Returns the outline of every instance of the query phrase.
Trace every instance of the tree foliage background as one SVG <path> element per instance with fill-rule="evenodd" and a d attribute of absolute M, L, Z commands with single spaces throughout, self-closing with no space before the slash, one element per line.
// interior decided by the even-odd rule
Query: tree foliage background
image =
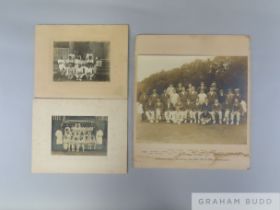
<path fill-rule="evenodd" d="M 138 98 L 143 92 L 150 94 L 154 88 L 160 95 L 171 83 L 176 87 L 178 83 L 182 83 L 186 87 L 190 83 L 197 88 L 202 80 L 208 87 L 214 80 L 217 84 L 218 89 L 222 89 L 226 90 L 230 88 L 240 88 L 241 94 L 245 100 L 247 99 L 248 67 L 248 58 L 245 56 L 218 56 L 213 59 L 209 60 L 204 60 L 198 59 L 188 64 L 184 64 L 180 67 L 172 69 L 165 71 L 164 70 L 157 73 L 151 75 L 140 82 L 138 82 L 137 89 L 137 94 Z"/>

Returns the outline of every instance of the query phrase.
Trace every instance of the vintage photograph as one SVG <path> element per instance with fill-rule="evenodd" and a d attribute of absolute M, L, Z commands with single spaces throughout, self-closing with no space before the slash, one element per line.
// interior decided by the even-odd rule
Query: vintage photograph
<path fill-rule="evenodd" d="M 192 56 L 142 55 L 137 60 L 138 69 L 137 80 L 137 92 L 136 141 L 139 143 L 160 143 L 183 144 L 247 144 L 247 127 L 248 75 L 248 56 Z"/>
<path fill-rule="evenodd" d="M 250 37 L 241 35 L 138 35 L 136 42 L 136 61 L 134 119 L 134 166 L 142 168 L 185 168 L 208 169 L 249 169 L 250 163 Z"/>
<path fill-rule="evenodd" d="M 110 100 L 90 99 L 85 100 L 75 99 L 40 99 L 33 99 L 32 142 L 32 172 L 37 173 L 127 173 L 127 101 L 114 99 Z"/>
<path fill-rule="evenodd" d="M 110 62 L 109 58 L 110 42 L 75 42 L 71 42 L 54 42 L 53 47 L 54 47 L 53 60 L 53 80 L 56 81 L 110 81 Z"/>
<path fill-rule="evenodd" d="M 42 98 L 76 98 L 123 99 L 127 99 L 127 80 L 128 76 L 127 71 L 128 65 L 128 25 L 121 25 L 37 25 L 35 33 L 35 74 L 34 78 L 35 84 L 34 90 L 35 92 L 35 97 Z"/>
<path fill-rule="evenodd" d="M 51 142 L 52 146 L 51 148 L 53 154 L 70 155 L 107 155 L 107 143 L 108 117 L 104 116 L 52 116 L 52 135 Z"/>

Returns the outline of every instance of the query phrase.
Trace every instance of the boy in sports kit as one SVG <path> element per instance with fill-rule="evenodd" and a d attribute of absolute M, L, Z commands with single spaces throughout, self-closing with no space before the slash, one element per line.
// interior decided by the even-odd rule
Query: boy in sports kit
<path fill-rule="evenodd" d="M 175 89 L 174 88 L 172 95 L 171 93 L 170 97 L 171 105 L 172 103 L 173 107 L 176 107 L 177 103 L 179 102 L 180 98 L 178 92 L 177 94 Z"/>
<path fill-rule="evenodd" d="M 214 82 L 212 82 L 210 88 L 212 88 L 215 93 L 217 92 L 217 84 L 214 80 Z"/>
<path fill-rule="evenodd" d="M 77 138 L 75 144 L 76 142 L 76 152 L 79 152 L 80 150 L 80 148 L 83 144 L 84 136 L 84 132 L 82 131 L 80 131 L 80 134 L 78 140 Z"/>
<path fill-rule="evenodd" d="M 190 120 L 191 125 L 192 123 L 196 123 L 198 122 L 197 119 L 197 115 L 198 111 L 197 107 L 198 109 L 196 102 L 194 102 L 194 103 L 190 101 L 189 105 L 188 106 L 190 110 L 189 112 Z"/>
<path fill-rule="evenodd" d="M 190 83 L 189 82 L 187 90 L 190 94 L 192 91 L 193 85 Z"/>
<path fill-rule="evenodd" d="M 167 104 L 169 100 L 170 103 L 169 95 L 167 93 L 167 89 L 164 89 L 163 92 L 160 97 L 161 99 L 161 103 L 162 101 L 164 108 Z"/>
<path fill-rule="evenodd" d="M 231 107 L 232 107 L 229 103 L 227 99 L 226 98 L 224 105 L 223 104 L 224 115 L 223 122 L 227 124 L 225 125 L 229 125 L 230 119 Z"/>
<path fill-rule="evenodd" d="M 93 54 L 89 53 L 86 55 L 86 63 L 87 67 L 92 68 L 94 64 L 94 58 Z"/>
<path fill-rule="evenodd" d="M 220 89 L 218 94 L 218 98 L 219 102 L 223 105 L 224 104 L 226 99 L 226 95 L 224 94 L 224 90 L 222 89 Z"/>
<path fill-rule="evenodd" d="M 71 131 L 69 127 L 65 127 L 64 132 L 65 130 L 64 134 L 63 147 L 63 149 L 67 151 L 68 149 L 68 151 L 70 150 L 69 146 L 70 148 L 71 138 L 72 140 L 72 135 Z"/>
<path fill-rule="evenodd" d="M 182 83 L 178 83 L 177 90 L 176 91 L 179 95 L 181 92 L 184 87 L 183 87 Z"/>
<path fill-rule="evenodd" d="M 200 89 L 200 93 L 198 95 L 198 103 L 201 105 L 205 103 L 207 99 L 207 95 L 205 94 L 204 89 Z"/>
<path fill-rule="evenodd" d="M 189 99 L 188 98 L 184 107 L 185 111 L 184 112 L 184 122 L 187 123 L 192 121 L 192 116 L 193 118 L 192 112 L 192 108 L 193 108 L 191 104 Z"/>
<path fill-rule="evenodd" d="M 184 112 L 182 110 L 182 104 L 179 102 L 176 106 L 172 119 L 173 123 L 176 124 L 180 125 L 184 120 Z"/>
<path fill-rule="evenodd" d="M 234 100 L 237 99 L 238 99 L 239 102 L 241 102 L 241 99 L 240 90 L 241 89 L 238 88 L 234 89 Z"/>
<path fill-rule="evenodd" d="M 77 80 L 81 81 L 84 74 L 84 70 L 80 63 L 76 66 L 76 75 L 75 75 Z"/>
<path fill-rule="evenodd" d="M 84 76 L 85 78 L 83 79 L 88 80 L 92 80 L 92 76 L 93 76 L 92 72 L 92 68 L 85 65 L 83 66 L 84 72 Z"/>
<path fill-rule="evenodd" d="M 207 89 L 204 82 L 202 82 L 204 81 L 200 82 L 200 86 L 198 88 L 198 92 L 204 91 L 203 92 L 205 93 Z"/>
<path fill-rule="evenodd" d="M 157 101 L 157 100 L 159 97 L 157 93 L 156 89 L 153 89 L 152 93 L 149 98 L 149 99 L 152 103 L 153 107 Z"/>
<path fill-rule="evenodd" d="M 243 99 L 242 98 L 240 104 L 242 108 L 241 116 L 242 118 L 246 117 L 247 109 L 247 104 L 245 100 Z"/>
<path fill-rule="evenodd" d="M 173 85 L 171 84 L 170 84 L 167 89 L 166 92 L 167 95 L 169 95 L 169 98 L 175 91 L 176 93 L 176 91 Z"/>
<path fill-rule="evenodd" d="M 139 98 L 139 114 L 141 115 L 141 119 L 142 121 L 146 119 L 145 116 L 145 110 L 146 112 L 145 108 L 146 104 L 148 101 L 148 94 L 147 96 L 146 92 L 143 92 Z"/>
<path fill-rule="evenodd" d="M 181 90 L 180 94 L 179 92 L 180 101 L 183 105 L 183 107 L 186 103 L 188 98 L 188 94 L 185 90 L 185 87 L 182 87 Z"/>
<path fill-rule="evenodd" d="M 149 98 L 148 103 L 146 103 L 145 108 L 146 111 L 145 112 L 146 117 L 149 122 L 152 123 L 155 121 L 155 115 L 154 106 L 151 99 L 150 100 Z"/>
<path fill-rule="evenodd" d="M 61 76 L 65 76 L 66 72 L 66 70 L 65 61 L 61 58 L 62 59 L 58 59 L 57 63 L 58 61 L 59 72 Z"/>
<path fill-rule="evenodd" d="M 212 111 L 210 113 L 212 116 L 213 124 L 216 124 L 216 116 L 218 116 L 219 125 L 220 124 L 222 124 L 222 106 L 219 102 L 217 98 L 216 100 L 215 98 L 214 103 L 212 106 Z"/>
<path fill-rule="evenodd" d="M 234 98 L 234 94 L 232 93 L 232 89 L 228 89 L 228 94 L 227 92 L 226 99 L 227 101 L 230 106 L 233 105 Z"/>
<path fill-rule="evenodd" d="M 197 100 L 197 96 L 198 96 L 194 86 L 193 87 L 192 85 L 191 90 L 188 96 L 189 99 L 191 104 L 196 104 Z"/>
<path fill-rule="evenodd" d="M 208 99 L 208 103 L 211 107 L 214 103 L 215 99 L 217 99 L 217 94 L 214 87 L 212 85 L 210 88 L 210 92 L 209 90 L 207 97 Z"/>
<path fill-rule="evenodd" d="M 158 97 L 155 105 L 155 122 L 157 123 L 162 120 L 163 106 L 163 105 L 160 99 Z"/>
<path fill-rule="evenodd" d="M 89 127 L 88 129 L 87 127 L 87 135 L 88 139 L 87 140 L 87 147 L 90 151 L 94 146 L 93 136 L 94 137 L 92 134 L 93 130 L 93 127 Z"/>
<path fill-rule="evenodd" d="M 200 116 L 200 121 L 201 125 L 206 125 L 211 124 L 212 118 L 211 114 L 209 113 L 210 109 L 209 104 L 208 106 L 208 102 L 205 104 L 203 104 L 201 110 L 202 108 L 202 112 Z"/>
<path fill-rule="evenodd" d="M 69 54 L 67 62 L 70 68 L 71 67 L 75 67 L 75 55 L 73 54 Z"/>
<path fill-rule="evenodd" d="M 96 144 L 100 146 L 104 145 L 103 144 L 103 136 L 104 134 L 102 129 L 98 129 L 100 130 L 97 130 L 96 135 Z"/>
<path fill-rule="evenodd" d="M 74 127 L 72 127 L 73 137 L 71 143 L 71 147 L 72 151 L 75 151 L 76 146 L 78 146 L 80 140 L 81 128 L 80 123 L 76 123 Z"/>
<path fill-rule="evenodd" d="M 76 76 L 74 75 L 76 75 L 76 71 L 75 67 L 74 67 L 69 64 L 67 64 L 67 66 L 65 76 L 66 76 L 68 80 L 76 80 Z"/>
<path fill-rule="evenodd" d="M 167 102 L 164 107 L 164 116 L 167 123 L 170 123 L 173 117 L 174 110 L 172 105 L 170 101 L 170 99 L 168 99 Z"/>
<path fill-rule="evenodd" d="M 240 121 L 240 117 L 242 110 L 242 108 L 238 99 L 236 98 L 235 97 L 234 102 L 232 106 L 231 117 L 231 125 L 233 125 L 235 121 L 236 125 L 239 125 Z"/>
<path fill-rule="evenodd" d="M 188 94 L 185 89 L 185 87 L 183 87 L 182 86 L 181 91 L 179 95 L 179 101 L 181 104 L 181 110 L 183 114 L 183 121 L 184 123 L 187 118 L 186 108 L 186 104 L 188 99 Z"/>

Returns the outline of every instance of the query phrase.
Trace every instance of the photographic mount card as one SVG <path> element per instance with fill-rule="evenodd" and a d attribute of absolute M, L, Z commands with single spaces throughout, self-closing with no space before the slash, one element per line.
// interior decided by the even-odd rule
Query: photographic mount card
<path fill-rule="evenodd" d="M 127 97 L 128 36 L 128 25 L 36 25 L 35 55 L 35 98 L 93 98 L 126 99 Z"/>
<path fill-rule="evenodd" d="M 37 173 L 127 173 L 127 100 L 79 100 L 35 99 L 33 102 L 33 123 L 32 146 L 32 172 Z"/>
<path fill-rule="evenodd" d="M 138 35 L 136 41 L 136 47 L 134 115 L 134 166 L 142 168 L 197 168 L 220 169 L 248 169 L 250 164 L 250 60 L 249 37 L 240 35 Z"/>

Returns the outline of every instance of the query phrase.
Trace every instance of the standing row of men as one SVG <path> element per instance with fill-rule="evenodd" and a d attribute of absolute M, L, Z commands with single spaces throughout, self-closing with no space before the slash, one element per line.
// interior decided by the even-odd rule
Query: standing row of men
<path fill-rule="evenodd" d="M 81 152 L 79 151 L 85 152 L 85 150 L 91 151 L 92 150 L 100 149 L 100 148 L 103 144 L 103 131 L 100 129 L 97 130 L 95 136 L 93 132 L 94 128 L 92 127 L 82 127 L 80 123 L 75 123 L 75 125 L 71 127 L 66 126 L 63 130 L 64 132 L 63 133 L 60 129 L 56 131 L 55 136 L 56 134 L 56 144 L 61 144 L 63 145 L 63 149 L 64 151 Z"/>
<path fill-rule="evenodd" d="M 247 108 L 246 107 L 246 101 L 241 96 L 239 87 L 233 90 L 229 88 L 226 94 L 223 89 L 217 89 L 216 82 L 212 82 L 210 86 L 206 87 L 205 83 L 201 82 L 199 87 L 195 88 L 192 84 L 188 84 L 187 90 L 180 82 L 175 88 L 171 83 L 160 96 L 157 92 L 155 88 L 150 95 L 142 93 L 138 100 L 139 104 L 139 111 L 143 121 L 147 120 L 151 123 L 163 121 L 170 123 L 174 123 L 178 124 L 185 123 L 196 123 L 204 125 L 209 124 L 234 124 L 239 125 L 242 119 L 246 117 Z"/>
<path fill-rule="evenodd" d="M 55 76 L 58 80 L 75 80 L 79 81 L 86 80 L 94 80 L 95 77 L 97 72 L 97 68 L 102 66 L 102 61 L 98 57 L 94 58 L 92 54 L 87 54 L 85 59 L 84 60 L 79 56 L 75 56 L 74 54 L 70 54 L 67 59 L 58 59 L 57 61 L 58 67 L 58 71 Z"/>

